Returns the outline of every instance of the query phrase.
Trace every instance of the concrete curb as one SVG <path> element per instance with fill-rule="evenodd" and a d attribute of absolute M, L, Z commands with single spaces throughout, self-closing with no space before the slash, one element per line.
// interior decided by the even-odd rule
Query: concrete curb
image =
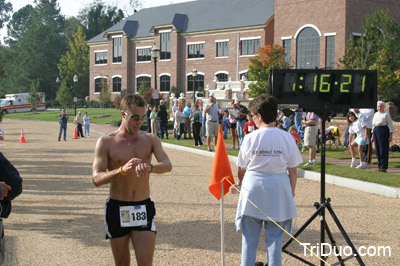
<path fill-rule="evenodd" d="M 327 183 L 356 190 L 362 191 L 370 193 L 376 194 L 387 197 L 392 198 L 400 199 L 400 188 L 397 188 L 374 183 L 357 180 L 326 174 L 325 178 Z M 185 147 L 173 144 L 166 143 L 162 143 L 163 147 L 184 151 L 193 153 L 209 157 L 214 157 L 215 153 L 216 152 L 212 152 Z M 320 181 L 320 172 L 314 172 L 301 169 L 298 169 L 298 177 L 316 181 Z M 231 163 L 236 163 L 238 157 L 229 155 L 229 159 Z"/>

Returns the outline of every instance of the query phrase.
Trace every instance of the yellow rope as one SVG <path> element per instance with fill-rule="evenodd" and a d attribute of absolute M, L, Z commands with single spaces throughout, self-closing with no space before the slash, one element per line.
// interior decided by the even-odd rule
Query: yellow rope
<path fill-rule="evenodd" d="M 258 210 L 271 221 L 288 235 L 299 244 L 301 245 L 302 243 L 296 238 L 282 227 L 270 217 L 265 213 L 256 205 L 247 197 L 245 197 L 248 202 L 249 202 Z M 305 245 L 303 246 L 312 254 L 317 257 L 328 266 L 332 266 L 330 264 L 326 262 L 326 261 L 316 254 L 310 249 Z M 227 180 L 230 184 L 232 186 L 240 193 L 240 191 L 235 185 L 231 183 L 229 179 L 224 179 Z"/>

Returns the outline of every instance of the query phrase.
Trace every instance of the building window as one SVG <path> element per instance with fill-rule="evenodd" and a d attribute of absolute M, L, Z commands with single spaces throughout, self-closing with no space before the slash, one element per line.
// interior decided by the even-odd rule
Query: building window
<path fill-rule="evenodd" d="M 121 92 L 121 80 L 123 80 L 119 77 L 114 77 L 113 80 L 113 92 Z"/>
<path fill-rule="evenodd" d="M 216 42 L 216 57 L 227 57 L 228 55 L 229 46 L 229 42 L 227 41 L 223 41 L 225 42 Z"/>
<path fill-rule="evenodd" d="M 138 48 L 137 51 L 137 62 L 151 61 L 151 48 Z"/>
<path fill-rule="evenodd" d="M 117 63 L 122 62 L 122 37 L 116 37 L 118 38 L 113 38 L 113 63 Z"/>
<path fill-rule="evenodd" d="M 193 76 L 191 75 L 187 76 L 188 79 L 187 80 L 188 83 L 187 84 L 188 91 L 193 91 L 193 84 L 195 87 L 196 91 L 198 91 L 200 87 L 203 88 L 204 88 L 204 75 L 198 74 L 197 75 L 194 80 L 194 83 L 193 80 Z"/>
<path fill-rule="evenodd" d="M 283 46 L 285 54 L 285 62 L 289 64 L 291 64 L 291 40 L 289 39 L 285 39 L 287 40 L 283 40 Z"/>
<path fill-rule="evenodd" d="M 95 64 L 107 64 L 107 53 L 108 55 L 107 51 L 102 51 L 104 52 L 95 52 Z"/>
<path fill-rule="evenodd" d="M 142 84 L 147 83 L 147 86 L 150 87 L 151 82 L 151 78 L 146 76 L 140 76 L 142 77 L 137 77 L 137 90 L 139 90 L 140 89 Z"/>
<path fill-rule="evenodd" d="M 160 91 L 170 91 L 170 76 L 166 75 L 164 75 L 160 77 Z"/>
<path fill-rule="evenodd" d="M 243 76 L 247 81 L 248 77 L 248 72 L 242 72 L 244 73 L 240 73 L 240 80 L 243 80 Z"/>
<path fill-rule="evenodd" d="M 260 46 L 260 40 L 259 38 L 257 39 L 240 40 L 240 51 L 241 55 L 254 55 L 256 54 L 258 49 Z"/>
<path fill-rule="evenodd" d="M 301 69 L 312 69 L 320 67 L 320 37 L 318 33 L 315 29 L 309 27 L 302 30 L 299 34 L 297 40 L 297 49 L 296 68 Z"/>
<path fill-rule="evenodd" d="M 325 67 L 335 68 L 335 36 L 326 36 L 326 58 Z"/>
<path fill-rule="evenodd" d="M 160 51 L 160 60 L 169 59 L 171 59 L 171 32 L 166 32 L 164 33 L 160 33 L 160 42 L 161 46 Z"/>
<path fill-rule="evenodd" d="M 95 93 L 100 93 L 103 87 L 107 87 L 107 78 L 102 78 L 100 77 L 95 79 Z"/>
<path fill-rule="evenodd" d="M 227 82 L 228 80 L 228 75 L 224 73 L 220 73 L 216 75 L 217 78 L 219 82 Z"/>
<path fill-rule="evenodd" d="M 189 44 L 188 47 L 188 58 L 204 58 L 204 43 L 199 43 L 201 44 Z"/>

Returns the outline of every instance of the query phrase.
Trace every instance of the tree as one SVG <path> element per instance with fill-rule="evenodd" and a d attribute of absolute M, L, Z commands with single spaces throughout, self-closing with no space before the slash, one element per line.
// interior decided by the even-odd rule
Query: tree
<path fill-rule="evenodd" d="M 89 48 L 86 42 L 86 37 L 81 26 L 78 26 L 77 31 L 73 35 L 71 40 L 69 40 L 69 47 L 67 53 L 61 57 L 60 61 L 58 65 L 59 73 L 61 79 L 66 81 L 68 86 L 73 86 L 73 77 L 75 74 L 79 76 L 79 81 L 76 85 L 76 96 L 82 99 L 89 94 L 88 87 L 89 89 Z"/>
<path fill-rule="evenodd" d="M 0 0 L 0 29 L 3 28 L 4 23 L 6 23 L 9 19 L 10 18 L 9 13 L 13 11 L 12 4 L 10 3 L 5 2 L 5 0 Z"/>
<path fill-rule="evenodd" d="M 40 85 L 39 80 L 35 80 L 37 81 L 32 81 L 29 94 L 29 98 L 28 99 L 31 104 L 32 102 L 33 107 L 36 107 L 40 100 L 40 97 L 38 93 L 38 89 Z M 35 111 L 35 108 L 32 108 L 32 111 Z"/>
<path fill-rule="evenodd" d="M 400 80 L 400 52 L 398 48 L 400 41 L 400 26 L 395 19 L 392 18 L 387 11 L 381 10 L 367 16 L 363 25 L 363 33 L 358 41 L 351 37 L 346 46 L 346 54 L 340 61 L 339 68 L 350 69 L 362 69 L 377 70 L 378 74 L 378 98 L 382 100 L 389 100 L 399 96 Z"/>
<path fill-rule="evenodd" d="M 61 14 L 56 0 L 37 0 L 35 7 L 28 5 L 14 13 L 11 22 L 7 25 L 9 37 L 8 41 L 9 47 L 6 49 L 1 49 L 1 58 L 8 58 L 3 61 L 5 65 L 5 74 L 0 86 L 0 94 L 6 92 L 28 92 L 32 81 L 39 80 L 41 86 L 40 90 L 44 92 L 49 100 L 54 99 L 56 95 L 56 86 L 55 81 L 58 74 L 57 64 L 66 50 L 67 40 L 64 34 L 64 18 Z"/>
<path fill-rule="evenodd" d="M 90 39 L 104 31 L 119 22 L 124 18 L 124 14 L 122 10 L 115 7 L 106 6 L 103 2 L 94 2 L 90 4 L 80 11 L 78 18 L 81 24 L 85 26 L 85 33 L 88 39 Z"/>
<path fill-rule="evenodd" d="M 73 92 L 71 88 L 72 87 L 68 87 L 66 81 L 62 80 L 61 83 L 60 87 L 57 93 L 56 99 L 63 107 L 67 107 L 72 104 L 73 100 Z"/>
<path fill-rule="evenodd" d="M 279 68 L 286 69 L 291 67 L 285 60 L 284 48 L 276 44 L 272 46 L 268 45 L 261 47 L 257 50 L 258 55 L 253 58 L 249 58 L 250 62 L 248 73 L 248 80 L 256 82 L 249 85 L 250 90 L 249 95 L 251 97 L 255 97 L 263 93 L 268 93 L 268 83 L 269 73 L 271 69 Z"/>

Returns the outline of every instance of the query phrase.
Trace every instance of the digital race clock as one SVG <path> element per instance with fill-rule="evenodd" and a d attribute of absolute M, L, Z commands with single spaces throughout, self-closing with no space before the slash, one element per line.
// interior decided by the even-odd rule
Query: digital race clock
<path fill-rule="evenodd" d="M 278 100 L 279 105 L 295 105 L 310 110 L 314 110 L 341 111 L 346 108 L 375 108 L 377 100 L 377 72 L 369 70 L 327 70 L 295 69 L 275 69 L 271 70 L 270 81 L 270 94 L 274 95 Z"/>

